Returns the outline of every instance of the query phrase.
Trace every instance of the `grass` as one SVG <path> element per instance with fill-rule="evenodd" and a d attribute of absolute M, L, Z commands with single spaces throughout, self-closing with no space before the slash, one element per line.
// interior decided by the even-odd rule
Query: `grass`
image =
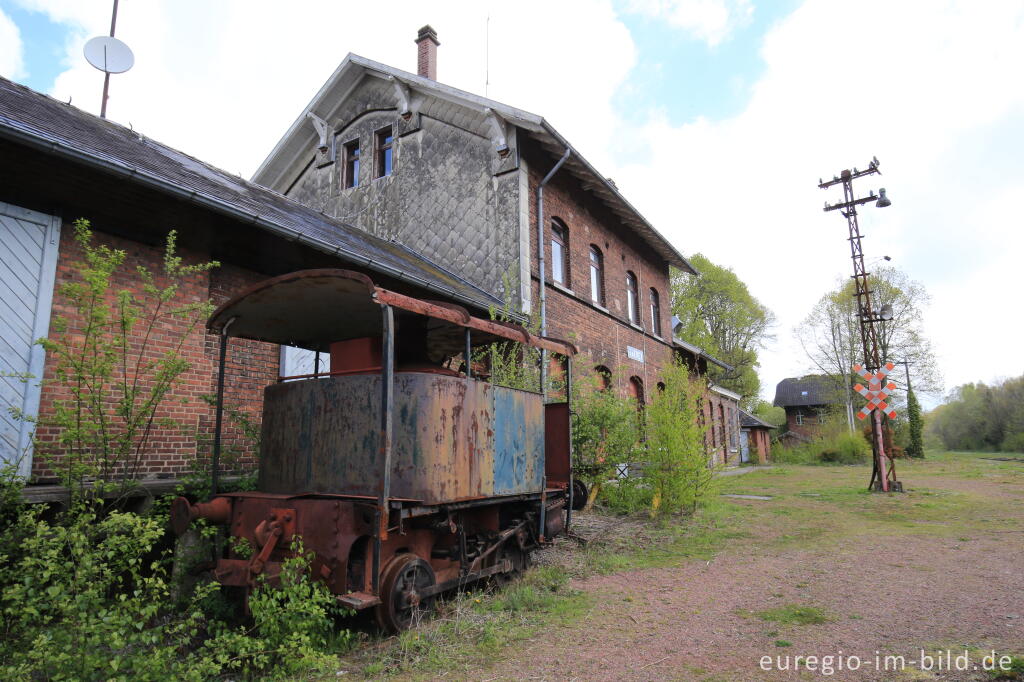
<path fill-rule="evenodd" d="M 569 588 L 566 574 L 553 565 L 533 568 L 521 579 L 499 591 L 460 592 L 438 604 L 433 617 L 414 628 L 393 637 L 370 637 L 354 655 L 340 662 L 341 668 L 356 671 L 363 677 L 405 676 L 411 679 L 434 679 L 439 672 L 452 672 L 488 664 L 499 656 L 502 651 L 547 629 L 572 622 L 592 606 L 592 599 L 584 593 Z"/>
<path fill-rule="evenodd" d="M 763 620 L 782 624 L 801 625 L 819 624 L 828 622 L 832 619 L 823 609 L 812 606 L 791 604 L 756 612 L 756 616 Z"/>
<path fill-rule="evenodd" d="M 866 491 L 871 466 L 816 466 L 782 465 L 720 480 L 720 493 L 770 495 L 772 500 L 744 500 L 717 497 L 708 501 L 698 514 L 661 524 L 642 518 L 613 519 L 608 525 L 622 524 L 620 529 L 580 547 L 566 541 L 556 564 L 532 568 L 523 579 L 498 592 L 464 592 L 441 604 L 435 617 L 414 630 L 389 638 L 371 637 L 341 665 L 366 677 L 399 677 L 403 679 L 431 679 L 447 670 L 453 677 L 493 665 L 523 643 L 556 630 L 563 637 L 580 636 L 578 625 L 603 607 L 596 597 L 572 588 L 568 579 L 677 565 L 692 560 L 709 561 L 723 551 L 768 552 L 821 547 L 823 543 L 838 543 L 867 534 L 893 536 L 930 535 L 967 543 L 982 533 L 1019 531 L 1019 518 L 1005 514 L 1005 505 L 1024 502 L 1024 463 L 986 460 L 987 453 L 929 453 L 925 460 L 898 460 L 897 471 L 907 493 L 885 495 Z M 814 606 L 796 603 L 750 614 L 779 625 L 807 625 L 829 622 L 835 617 Z M 1008 497 L 1001 498 L 974 487 L 977 480 L 998 483 Z M 778 638 L 774 646 L 788 647 L 792 643 Z"/>

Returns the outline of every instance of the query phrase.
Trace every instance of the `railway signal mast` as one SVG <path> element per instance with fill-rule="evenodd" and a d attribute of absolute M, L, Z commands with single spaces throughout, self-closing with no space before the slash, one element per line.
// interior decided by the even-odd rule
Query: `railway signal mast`
<path fill-rule="evenodd" d="M 858 178 L 880 173 L 878 159 L 873 157 L 866 170 L 846 169 L 829 181 L 819 180 L 819 188 L 826 189 L 839 184 L 843 185 L 844 197 L 842 202 L 831 204 L 825 203 L 824 212 L 838 210 L 847 219 L 854 281 L 862 346 L 870 389 L 874 389 L 877 382 L 881 391 L 883 378 L 892 368 L 891 363 L 883 369 L 881 361 L 878 334 L 875 324 L 892 319 L 891 306 L 882 306 L 877 312 L 873 311 L 868 275 L 864 260 L 861 235 L 857 217 L 857 207 L 872 202 L 878 207 L 883 208 L 892 205 L 883 187 L 876 196 L 872 189 L 867 197 L 855 198 L 852 182 Z M 866 409 L 870 409 L 872 432 L 873 469 L 869 489 L 884 492 L 902 492 L 902 485 L 896 478 L 893 457 L 886 450 L 883 437 L 882 412 L 886 407 L 884 403 L 869 402 Z M 878 381 L 870 381 L 872 376 Z"/>

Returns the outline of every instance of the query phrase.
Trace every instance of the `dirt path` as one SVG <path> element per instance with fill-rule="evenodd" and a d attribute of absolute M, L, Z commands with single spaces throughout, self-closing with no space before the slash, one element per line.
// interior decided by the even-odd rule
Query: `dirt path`
<path fill-rule="evenodd" d="M 779 487 L 781 478 L 744 476 L 745 492 L 777 494 L 788 508 L 755 501 L 737 503 L 750 509 L 756 532 L 747 540 L 734 541 L 710 561 L 687 559 L 673 566 L 591 577 L 573 583 L 594 598 L 597 605 L 575 622 L 554 628 L 518 647 L 493 666 L 457 674 L 466 679 L 511 680 L 607 680 L 902 679 L 993 679 L 977 671 L 926 674 L 917 669 L 921 648 L 933 657 L 938 650 L 952 650 L 954 657 L 968 649 L 972 666 L 993 649 L 1000 654 L 1024 654 L 1024 476 L 1015 472 L 962 479 L 919 471 L 929 490 L 897 500 L 881 500 L 864 495 L 833 505 L 804 497 L 797 487 Z M 861 670 L 820 671 L 792 671 L 793 656 L 859 656 Z M 826 620 L 812 625 L 767 620 L 757 614 L 786 607 L 809 607 Z M 790 671 L 763 670 L 762 656 L 772 657 L 770 668 L 777 667 L 776 656 L 790 657 Z M 903 672 L 884 671 L 886 655 L 906 657 Z M 884 524 L 878 534 L 851 533 L 849 527 Z M 777 538 L 812 530 L 801 543 L 779 542 Z"/>
<path fill-rule="evenodd" d="M 977 647 L 1019 652 L 1024 644 L 1024 536 L 1017 535 L 1013 542 L 984 538 L 966 544 L 939 538 L 887 538 L 769 556 L 741 557 L 729 552 L 709 562 L 690 561 L 681 566 L 597 577 L 579 582 L 576 586 L 596 596 L 602 604 L 578 624 L 531 643 L 527 650 L 485 675 L 489 679 L 661 680 L 666 679 L 801 679 L 792 672 L 764 672 L 758 668 L 761 656 L 852 654 L 873 662 L 876 651 L 916 658 L 920 649 Z M 814 625 L 776 624 L 752 614 L 788 604 L 811 605 L 823 609 L 830 622 Z M 831 675 L 836 679 L 887 679 L 873 672 Z M 990 559 L 983 562 L 975 560 L 980 553 Z"/>

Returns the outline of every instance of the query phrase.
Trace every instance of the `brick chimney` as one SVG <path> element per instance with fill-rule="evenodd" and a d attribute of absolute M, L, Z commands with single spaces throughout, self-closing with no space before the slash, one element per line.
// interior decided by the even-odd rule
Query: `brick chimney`
<path fill-rule="evenodd" d="M 427 25 L 419 29 L 416 41 L 418 48 L 418 75 L 433 80 L 437 80 L 437 48 L 440 44 L 437 38 L 436 32 L 431 26 Z"/>

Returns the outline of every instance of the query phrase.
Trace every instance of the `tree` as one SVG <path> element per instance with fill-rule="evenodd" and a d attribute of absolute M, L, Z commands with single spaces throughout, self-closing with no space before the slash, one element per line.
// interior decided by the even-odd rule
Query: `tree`
<path fill-rule="evenodd" d="M 731 371 L 709 366 L 709 374 L 714 381 L 742 395 L 744 405 L 748 405 L 759 393 L 760 383 L 756 370 L 758 363 L 757 351 L 772 337 L 769 332 L 775 321 L 774 314 L 750 294 L 747 287 L 732 270 L 716 265 L 698 252 L 689 260 L 701 274 L 696 276 L 677 271 L 673 272 L 671 284 L 673 313 L 679 317 L 682 327 L 678 334 L 685 340 L 698 345 L 735 369 Z"/>
<path fill-rule="evenodd" d="M 989 386 L 983 383 L 962 385 L 956 388 L 947 396 L 945 404 L 939 406 L 927 415 L 926 432 L 929 437 L 939 439 L 944 447 L 953 450 L 976 450 L 1012 452 L 1024 451 L 1024 375 Z"/>
<path fill-rule="evenodd" d="M 892 320 L 876 323 L 879 342 L 879 355 L 882 363 L 890 361 L 907 361 L 913 374 L 913 384 L 928 392 L 941 391 L 941 378 L 932 348 L 923 331 L 923 311 L 930 299 L 924 287 L 896 268 L 884 267 L 873 273 L 869 282 L 873 292 L 872 308 L 877 311 L 886 305 L 892 306 Z M 850 385 L 858 378 L 852 374 L 852 365 L 865 361 L 853 281 L 840 281 L 835 290 L 824 294 L 805 319 L 795 328 L 794 333 L 815 369 L 829 378 L 839 393 L 845 396 L 849 421 L 852 428 L 853 396 Z"/>
<path fill-rule="evenodd" d="M 923 424 L 920 405 L 913 390 L 909 390 L 907 398 L 907 408 L 910 434 L 909 435 L 910 441 L 906 449 L 906 453 L 911 457 L 920 458 L 924 458 L 924 449 L 922 428 Z"/>
<path fill-rule="evenodd" d="M 758 400 L 754 406 L 750 413 L 761 420 L 778 427 L 785 425 L 787 420 L 784 408 L 776 406 L 769 402 L 764 400 Z"/>

